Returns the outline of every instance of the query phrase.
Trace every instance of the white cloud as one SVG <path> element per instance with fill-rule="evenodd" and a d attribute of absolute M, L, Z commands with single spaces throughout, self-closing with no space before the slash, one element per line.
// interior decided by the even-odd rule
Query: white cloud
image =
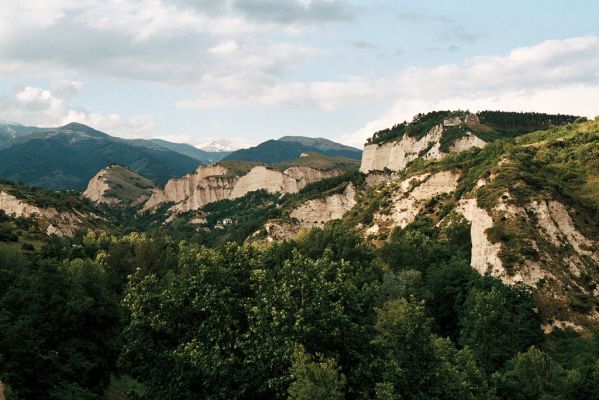
<path fill-rule="evenodd" d="M 547 41 L 535 46 L 514 49 L 506 56 L 489 56 L 472 58 L 461 64 L 450 64 L 429 68 L 414 68 L 403 71 L 388 80 L 385 85 L 377 85 L 396 98 L 388 110 L 353 133 L 338 138 L 349 145 L 360 146 L 376 131 L 410 119 L 417 113 L 441 109 L 469 109 L 473 111 L 493 109 L 581 114 L 589 117 L 599 113 L 599 106 L 596 100 L 599 96 L 599 36 L 584 37 Z"/>
<path fill-rule="evenodd" d="M 128 138 L 147 137 L 155 128 L 155 123 L 153 117 L 149 115 L 136 115 L 129 117 L 124 117 L 116 113 L 105 114 L 69 107 L 62 98 L 57 97 L 51 90 L 28 86 L 17 91 L 11 96 L 0 97 L 0 119 L 31 126 L 52 127 L 61 126 L 71 122 L 77 122 L 85 124 L 110 134 Z"/>
<path fill-rule="evenodd" d="M 235 52 L 235 51 L 239 49 L 239 46 L 235 40 L 231 40 L 219 44 L 207 50 L 211 53 L 218 55 L 228 55 Z"/>
<path fill-rule="evenodd" d="M 62 79 L 53 81 L 50 86 L 50 90 L 55 96 L 63 98 L 68 98 L 73 97 L 79 94 L 82 90 L 83 86 L 82 82 L 75 80 Z"/>
<path fill-rule="evenodd" d="M 25 0 L 3 4 L 0 14 L 0 73 L 15 76 L 61 75 L 66 70 L 72 73 L 89 74 L 188 86 L 198 85 L 201 76 L 219 74 L 241 67 L 249 74 L 266 76 L 274 80 L 283 72 L 306 61 L 305 52 L 315 52 L 307 47 L 286 41 L 288 25 L 270 24 L 239 11 L 228 1 L 221 7 L 214 7 L 203 1 L 198 2 L 169 0 L 55 0 L 44 2 Z M 235 53 L 235 57 L 225 57 Z"/>

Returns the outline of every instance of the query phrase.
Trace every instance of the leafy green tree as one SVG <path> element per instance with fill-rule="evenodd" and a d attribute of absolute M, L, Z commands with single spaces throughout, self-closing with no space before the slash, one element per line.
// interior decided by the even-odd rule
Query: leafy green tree
<path fill-rule="evenodd" d="M 539 319 L 534 310 L 534 303 L 528 290 L 522 286 L 508 287 L 495 280 L 488 278 L 487 284 L 493 286 L 488 290 L 477 288 L 473 289 L 465 303 L 461 319 L 460 344 L 470 347 L 479 363 L 489 372 L 496 371 L 517 352 L 525 350 L 530 346 L 541 342 L 543 338 Z"/>
<path fill-rule="evenodd" d="M 0 258 L 0 294 L 0 378 L 8 384 L 19 398 L 30 399 L 98 398 L 108 383 L 116 361 L 120 315 L 117 298 L 107 289 L 106 276 L 96 263 L 79 261 L 60 264 L 48 260 L 30 266 L 14 257 L 9 265 L 5 256 Z"/>
<path fill-rule="evenodd" d="M 377 310 L 376 327 L 378 334 L 374 342 L 384 349 L 381 382 L 377 384 L 375 390 L 377 399 L 480 399 L 491 398 L 491 394 L 484 374 L 478 367 L 469 349 L 457 350 L 450 340 L 437 338 L 432 332 L 430 318 L 426 315 L 424 304 L 403 299 L 386 302 L 384 307 Z"/>
<path fill-rule="evenodd" d="M 327 357 L 335 357 L 346 374 L 349 388 L 348 396 L 353 397 L 371 387 L 373 376 L 371 365 L 374 355 L 373 347 L 370 343 L 374 333 L 372 308 L 377 297 L 378 280 L 374 280 L 366 273 L 367 279 L 361 274 L 362 266 L 343 261 L 332 261 L 330 251 L 325 251 L 324 257 L 317 259 L 308 258 L 297 251 L 280 267 L 253 271 L 251 282 L 256 295 L 247 306 L 249 329 L 246 338 L 246 372 L 252 375 L 251 380 L 260 384 L 255 389 L 259 397 L 285 398 L 290 380 L 288 372 L 295 346 L 300 343 L 312 354 L 319 353 Z"/>
<path fill-rule="evenodd" d="M 334 360 L 317 355 L 317 359 L 313 360 L 310 356 L 306 354 L 302 346 L 298 346 L 295 350 L 293 356 L 293 361 L 289 371 L 290 375 L 293 380 L 288 390 L 289 393 L 288 400 L 340 400 L 344 399 L 344 387 L 346 383 L 345 377 L 339 370 Z"/>
<path fill-rule="evenodd" d="M 249 295 L 250 260 L 254 259 L 251 250 L 234 245 L 230 245 L 214 250 L 192 246 L 183 246 L 180 251 L 178 267 L 161 278 L 154 274 L 146 275 L 140 271 L 134 274 L 123 303 L 130 314 L 130 322 L 124 332 L 125 343 L 121 365 L 137 378 L 147 384 L 149 390 L 147 396 L 152 399 L 188 399 L 192 398 L 221 399 L 247 398 L 245 391 L 246 379 L 242 364 L 243 357 L 240 340 L 246 332 L 247 324 L 244 306 Z"/>
<path fill-rule="evenodd" d="M 575 370 L 567 370 L 533 345 L 527 352 L 517 354 L 509 364 L 506 372 L 498 376 L 498 393 L 502 398 L 518 400 L 557 399 L 576 399 L 575 391 L 581 382 L 581 377 L 579 372 Z"/>

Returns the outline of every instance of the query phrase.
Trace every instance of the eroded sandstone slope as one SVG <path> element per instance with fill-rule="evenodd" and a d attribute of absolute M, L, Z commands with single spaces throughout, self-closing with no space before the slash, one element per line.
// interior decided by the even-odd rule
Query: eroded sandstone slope
<path fill-rule="evenodd" d="M 339 175 L 342 171 L 337 169 L 329 170 L 324 170 L 308 167 L 297 167 L 293 166 L 281 171 L 261 165 L 254 166 L 246 174 L 239 174 L 223 165 L 214 164 L 209 166 L 200 166 L 195 172 L 184 177 L 170 180 L 163 190 L 154 192 L 144 206 L 144 211 L 152 210 L 164 203 L 174 203 L 170 210 L 174 212 L 183 212 L 197 210 L 209 203 L 225 199 L 235 199 L 243 196 L 252 191 L 264 190 L 270 193 L 277 193 L 286 194 L 295 193 L 310 183 Z"/>

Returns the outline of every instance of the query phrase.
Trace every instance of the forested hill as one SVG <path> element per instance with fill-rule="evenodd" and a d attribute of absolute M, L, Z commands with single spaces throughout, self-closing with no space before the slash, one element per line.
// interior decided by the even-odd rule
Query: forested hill
<path fill-rule="evenodd" d="M 193 170 L 200 164 L 198 160 L 143 140 L 128 140 L 114 137 L 81 124 L 72 123 L 63 127 L 37 130 L 28 134 L 22 132 L 0 149 L 0 177 L 33 185 L 54 189 L 85 189 L 90 178 L 103 168 L 113 163 L 118 163 L 158 183 L 164 184 L 169 178 L 181 176 Z"/>
<path fill-rule="evenodd" d="M 52 192 L 7 182 L 0 184 L 0 236 L 0 381 L 8 399 L 156 400 L 161 399 L 382 399 L 559 400 L 599 399 L 599 226 L 599 119 L 578 121 L 487 142 L 435 158 L 416 157 L 400 169 L 359 172 L 355 169 L 310 183 L 293 193 L 249 191 L 245 196 L 211 202 L 194 211 L 186 209 L 172 218 L 128 208 L 111 209 L 79 198 L 76 192 Z M 49 215 L 61 222 L 68 211 L 72 218 L 93 221 L 72 237 L 38 229 L 49 222 L 33 208 L 57 211 Z M 209 166 L 196 174 L 221 191 L 230 177 L 226 171 L 220 179 Z M 118 166 L 118 182 L 124 189 L 142 178 Z M 226 161 L 230 168 L 248 168 L 247 163 Z M 189 198 L 188 185 L 182 185 L 182 197 Z M 504 129 L 522 129 L 517 125 L 503 124 Z"/>
<path fill-rule="evenodd" d="M 301 137 L 284 137 L 278 140 L 269 140 L 262 143 L 257 146 L 236 151 L 226 157 L 225 160 L 235 160 L 252 162 L 273 163 L 294 160 L 298 159 L 302 153 L 318 153 L 329 156 L 339 156 L 359 160 L 362 154 L 361 150 L 356 149 L 323 139 L 317 139 Z"/>

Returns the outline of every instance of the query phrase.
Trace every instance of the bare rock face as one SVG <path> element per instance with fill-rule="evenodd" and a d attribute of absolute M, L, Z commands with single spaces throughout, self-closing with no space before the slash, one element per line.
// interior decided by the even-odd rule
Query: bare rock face
<path fill-rule="evenodd" d="M 95 203 L 115 206 L 118 205 L 127 205 L 136 206 L 142 204 L 147 201 L 156 188 L 154 183 L 150 180 L 122 166 L 116 164 L 112 164 L 98 172 L 89 182 L 87 188 L 81 195 Z"/>
<path fill-rule="evenodd" d="M 323 227 L 327 222 L 340 219 L 350 210 L 356 205 L 355 194 L 356 196 L 356 187 L 350 182 L 341 193 L 335 194 L 321 198 L 313 199 L 306 202 L 291 211 L 290 215 L 291 219 L 270 220 L 263 226 L 267 234 L 266 241 L 275 241 L 289 239 L 295 236 L 302 230 L 308 230 L 315 227 Z"/>
<path fill-rule="evenodd" d="M 4 191 L 0 191 L 0 210 L 3 210 L 9 216 L 35 219 L 41 227 L 48 235 L 53 234 L 64 236 L 73 237 L 78 232 L 85 228 L 84 218 L 90 217 L 74 211 L 59 211 L 52 207 L 44 208 L 29 204 Z"/>
<path fill-rule="evenodd" d="M 439 195 L 452 193 L 457 188 L 458 180 L 461 174 L 451 171 L 443 171 L 433 174 L 427 173 L 411 177 L 398 183 L 395 193 L 391 200 L 392 206 L 388 213 L 377 212 L 373 217 L 373 225 L 366 230 L 366 234 L 378 234 L 383 227 L 388 232 L 397 227 L 404 228 L 415 220 L 422 211 L 428 201 Z"/>
<path fill-rule="evenodd" d="M 408 163 L 418 158 L 420 153 L 429 149 L 423 156 L 425 158 L 437 158 L 435 153 L 438 153 L 438 148 L 434 150 L 434 144 L 439 143 L 443 130 L 443 125 L 438 125 L 433 128 L 423 137 L 419 140 L 404 134 L 400 140 L 381 144 L 375 144 L 365 145 L 363 153 L 360 171 L 366 173 L 376 170 L 383 170 L 387 168 L 393 171 L 405 168 Z"/>
<path fill-rule="evenodd" d="M 169 180 L 164 189 L 154 192 L 144 206 L 143 210 L 150 210 L 154 209 L 163 203 L 169 202 L 176 203 L 171 209 L 176 212 L 182 212 L 199 209 L 204 205 L 208 203 L 228 198 L 238 178 L 226 176 L 230 171 L 222 165 L 215 164 L 207 166 L 200 166 L 196 171 L 181 178 L 177 178 Z"/>
<path fill-rule="evenodd" d="M 366 173 L 373 171 L 381 171 L 386 168 L 393 171 L 404 169 L 409 163 L 419 157 L 426 159 L 440 159 L 444 157 L 448 154 L 465 150 L 476 147 L 480 148 L 485 146 L 486 142 L 471 133 L 456 140 L 450 148 L 448 153 L 440 151 L 440 141 L 444 131 L 445 126 L 449 127 L 459 125 L 463 121 L 446 120 L 444 124 L 440 124 L 432 128 L 425 136 L 418 140 L 405 134 L 400 140 L 388 142 L 383 144 L 367 144 L 364 148 L 360 170 L 361 172 Z"/>
<path fill-rule="evenodd" d="M 114 204 L 118 203 L 118 199 L 113 197 L 105 197 L 106 192 L 110 191 L 110 187 L 106 179 L 106 176 L 108 172 L 108 168 L 103 169 L 99 172 L 90 180 L 86 189 L 81 195 L 86 198 L 93 202 L 97 203 Z"/>
<path fill-rule="evenodd" d="M 450 147 L 449 153 L 454 153 L 459 152 L 473 148 L 481 148 L 485 146 L 486 142 L 473 134 L 469 133 L 468 135 L 460 138 L 455 141 Z"/>
<path fill-rule="evenodd" d="M 477 199 L 461 199 L 456 210 L 456 211 L 464 216 L 464 217 L 471 225 L 471 237 L 472 247 L 471 266 L 475 269 L 482 275 L 490 271 L 493 276 L 505 276 L 505 270 L 499 257 L 499 252 L 501 248 L 501 244 L 497 243 L 491 243 L 486 234 L 486 230 L 493 227 L 493 220 L 486 210 L 478 206 Z"/>
<path fill-rule="evenodd" d="M 229 169 L 219 164 L 214 164 L 209 166 L 200 166 L 195 173 L 184 176 L 186 177 L 169 180 L 164 190 L 155 192 L 146 203 L 143 210 L 152 210 L 164 203 L 171 202 L 175 204 L 170 210 L 176 213 L 197 210 L 209 203 L 225 199 L 235 199 L 243 196 L 252 191 L 265 190 L 270 193 L 295 193 L 308 184 L 319 180 L 338 175 L 342 171 L 324 171 L 308 167 L 291 167 L 282 172 L 269 169 L 264 166 L 255 166 L 246 174 L 242 176 L 232 175 Z"/>
<path fill-rule="evenodd" d="M 355 196 L 356 192 L 354 185 L 349 183 L 341 194 L 334 194 L 321 199 L 316 199 L 310 200 L 293 210 L 290 214 L 291 217 L 299 221 L 300 226 L 304 228 L 321 227 L 329 221 L 339 219 L 356 204 Z"/>

